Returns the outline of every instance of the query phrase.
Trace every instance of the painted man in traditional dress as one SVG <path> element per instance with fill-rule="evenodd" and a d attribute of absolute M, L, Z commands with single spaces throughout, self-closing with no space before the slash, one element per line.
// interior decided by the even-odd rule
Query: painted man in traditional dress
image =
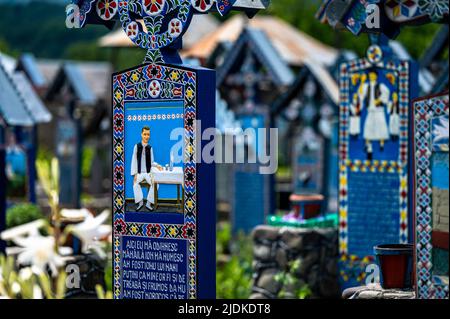
<path fill-rule="evenodd" d="M 141 131 L 141 142 L 135 145 L 134 147 L 131 166 L 131 174 L 133 177 L 133 189 L 137 212 L 144 206 L 143 195 L 141 183 L 146 182 L 149 187 L 148 191 L 146 207 L 151 211 L 153 210 L 154 200 L 154 195 L 152 167 L 162 170 L 162 167 L 154 161 L 153 149 L 149 143 L 150 137 L 150 129 L 148 126 L 144 126 Z"/>
<path fill-rule="evenodd" d="M 378 141 L 380 144 L 380 151 L 384 150 L 385 143 L 390 137 L 390 131 L 386 117 L 386 112 L 391 112 L 394 105 L 390 98 L 390 90 L 385 84 L 378 81 L 378 75 L 374 72 L 369 72 L 368 82 L 362 81 L 358 91 L 358 101 L 362 107 L 367 108 L 367 115 L 363 127 L 363 137 L 365 141 L 367 156 L 370 161 L 373 157 L 373 142 Z M 395 134 L 398 132 L 392 132 Z"/>

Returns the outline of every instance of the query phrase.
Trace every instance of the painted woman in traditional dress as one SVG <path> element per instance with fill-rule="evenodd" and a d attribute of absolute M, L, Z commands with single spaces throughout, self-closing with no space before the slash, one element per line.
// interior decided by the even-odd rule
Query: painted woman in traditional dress
<path fill-rule="evenodd" d="M 350 110 L 351 112 L 350 117 L 349 128 L 349 132 L 351 136 L 356 137 L 360 135 L 361 131 L 361 112 L 363 107 L 364 97 L 363 99 L 364 93 L 364 86 L 367 78 L 366 74 L 362 74 L 360 80 L 360 84 L 357 91 L 353 96 L 353 100 L 350 106 Z M 356 76 L 353 80 L 355 86 L 357 82 L 359 77 L 359 76 Z"/>

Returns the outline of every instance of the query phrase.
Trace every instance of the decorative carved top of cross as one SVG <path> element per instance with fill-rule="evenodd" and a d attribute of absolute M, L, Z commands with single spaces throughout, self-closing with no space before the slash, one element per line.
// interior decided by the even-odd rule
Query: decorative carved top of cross
<path fill-rule="evenodd" d="M 257 102 L 257 96 L 256 92 L 260 83 L 267 80 L 267 76 L 258 70 L 257 64 L 254 57 L 252 52 L 247 49 L 245 58 L 240 70 L 238 73 L 227 76 L 226 83 L 229 85 L 244 86 L 244 100 L 243 104 L 245 108 L 245 110 L 250 111 L 254 110 Z"/>
<path fill-rule="evenodd" d="M 268 7 L 270 0 L 72 0 L 80 9 L 79 19 L 81 28 L 87 23 L 102 23 L 111 27 L 111 21 L 119 20 L 128 37 L 138 46 L 148 50 L 144 62 L 159 63 L 171 63 L 178 64 L 182 61 L 177 52 L 181 47 L 181 40 L 189 25 L 193 15 L 216 11 L 225 16 L 231 10 L 242 10 L 252 17 L 258 11 Z M 95 3 L 96 10 L 92 10 Z"/>

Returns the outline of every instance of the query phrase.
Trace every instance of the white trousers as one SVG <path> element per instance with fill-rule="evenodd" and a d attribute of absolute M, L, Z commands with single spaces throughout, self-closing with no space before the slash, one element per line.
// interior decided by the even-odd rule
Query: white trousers
<path fill-rule="evenodd" d="M 145 181 L 149 186 L 147 198 L 147 201 L 152 204 L 154 204 L 154 193 L 153 180 L 152 175 L 148 173 L 143 173 L 145 174 L 137 174 L 137 178 L 136 183 L 133 184 L 133 188 L 135 201 L 136 204 L 141 202 L 143 199 L 143 195 L 141 183 Z"/>

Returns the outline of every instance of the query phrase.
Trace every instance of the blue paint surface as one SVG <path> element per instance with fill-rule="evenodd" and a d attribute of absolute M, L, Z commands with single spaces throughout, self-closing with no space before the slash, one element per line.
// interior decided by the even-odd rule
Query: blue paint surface
<path fill-rule="evenodd" d="M 265 213 L 264 201 L 265 191 L 265 181 L 264 176 L 256 172 L 242 172 L 240 171 L 235 173 L 235 203 L 233 221 L 233 230 L 235 233 L 241 230 L 248 234 L 254 227 L 265 223 Z"/>
<path fill-rule="evenodd" d="M 187 240 L 145 238 L 128 236 L 122 236 L 122 245 L 123 257 L 121 262 L 122 270 L 121 282 L 122 290 L 122 297 L 125 299 L 187 299 L 188 291 Z"/>
<path fill-rule="evenodd" d="M 248 233 L 256 226 L 264 223 L 267 209 L 266 205 L 267 179 L 258 172 L 259 164 L 244 164 L 235 171 L 234 180 L 234 187 L 233 228 L 234 233 L 241 231 Z M 250 144 L 252 152 L 256 152 L 258 161 L 258 157 L 266 151 L 265 146 L 262 141 L 258 128 L 265 128 L 265 118 L 264 114 L 251 113 L 253 114 L 241 114 L 237 116 L 243 129 L 254 128 L 256 141 Z"/>
<path fill-rule="evenodd" d="M 255 143 L 251 144 L 251 147 L 255 150 L 256 154 L 265 154 L 265 146 L 262 142 L 261 138 L 259 134 L 258 128 L 265 128 L 265 120 L 264 115 L 260 114 L 253 114 L 249 115 L 238 115 L 238 119 L 241 123 L 241 126 L 244 131 L 249 128 L 251 128 L 255 129 L 255 139 L 256 137 Z"/>
<path fill-rule="evenodd" d="M 12 169 L 13 173 L 21 176 L 25 176 L 26 172 L 26 155 L 24 151 L 18 148 L 10 149 L 12 148 L 7 148 L 6 153 L 6 165 L 10 165 L 11 170 Z"/>
<path fill-rule="evenodd" d="M 432 186 L 437 187 L 443 189 L 449 189 L 449 153 L 433 153 L 431 160 L 432 164 Z"/>
<path fill-rule="evenodd" d="M 400 222 L 399 212 L 400 208 L 399 199 L 399 178 L 397 174 L 387 173 L 372 173 L 350 172 L 348 179 L 348 229 L 350 230 L 348 236 L 348 250 L 353 255 L 362 256 L 373 255 L 373 246 L 380 244 L 391 243 L 399 243 L 399 236 Z"/>
<path fill-rule="evenodd" d="M 154 160 L 159 164 L 163 166 L 170 163 L 170 150 L 179 140 L 170 141 L 170 135 L 173 130 L 178 128 L 183 132 L 184 123 L 182 118 L 175 119 L 155 120 L 127 121 L 128 116 L 183 114 L 183 101 L 173 101 L 171 102 L 150 102 L 128 103 L 125 106 L 125 197 L 128 199 L 134 199 L 133 188 L 133 178 L 130 173 L 131 169 L 131 163 L 134 146 L 141 141 L 141 132 L 143 126 L 149 126 L 151 131 L 150 139 L 149 143 L 152 147 L 154 155 Z M 158 192 L 160 198 L 176 199 L 177 194 L 175 185 L 160 185 Z M 179 167 L 184 164 L 175 162 L 174 166 Z M 143 188 L 144 198 L 147 196 L 147 190 Z"/>

